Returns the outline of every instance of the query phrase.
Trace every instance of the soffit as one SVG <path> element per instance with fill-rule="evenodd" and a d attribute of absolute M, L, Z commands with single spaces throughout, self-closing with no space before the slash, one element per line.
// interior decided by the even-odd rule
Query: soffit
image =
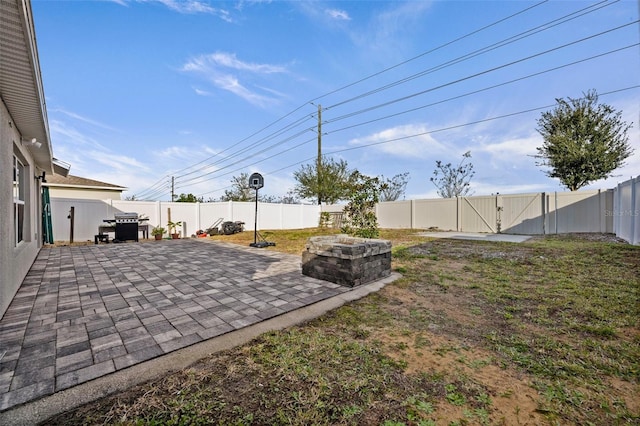
<path fill-rule="evenodd" d="M 42 144 L 40 148 L 33 146 L 26 147 L 32 154 L 38 167 L 50 173 L 53 172 L 52 155 L 45 101 L 39 65 L 35 33 L 30 2 L 26 0 L 0 0 L 0 95 L 13 119 L 13 124 L 26 141 L 35 138 Z"/>

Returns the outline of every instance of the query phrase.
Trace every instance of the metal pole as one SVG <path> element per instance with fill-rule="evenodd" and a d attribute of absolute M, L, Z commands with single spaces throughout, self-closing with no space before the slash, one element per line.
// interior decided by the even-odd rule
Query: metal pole
<path fill-rule="evenodd" d="M 322 147 L 321 149 L 322 141 L 322 117 L 321 119 L 322 108 L 320 104 L 318 106 L 318 127 L 317 150 L 318 150 L 317 157 L 317 165 L 316 163 L 317 171 L 318 195 L 318 205 L 321 205 L 322 201 L 322 194 L 324 183 L 321 175 L 322 161 Z"/>
<path fill-rule="evenodd" d="M 256 188 L 255 201 L 255 206 L 254 225 L 254 245 L 257 244 L 257 224 L 258 204 L 258 188 Z"/>
<path fill-rule="evenodd" d="M 74 238 L 74 206 L 71 206 L 69 215 L 70 223 L 70 244 L 73 244 Z"/>

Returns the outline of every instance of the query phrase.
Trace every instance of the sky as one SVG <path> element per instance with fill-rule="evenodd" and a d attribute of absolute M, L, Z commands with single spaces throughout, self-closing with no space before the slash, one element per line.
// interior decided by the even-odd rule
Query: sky
<path fill-rule="evenodd" d="M 557 98 L 579 98 L 590 89 L 599 93 L 599 101 L 614 107 L 632 127 L 628 134 L 634 153 L 612 178 L 595 182 L 583 189 L 608 189 L 640 173 L 640 46 L 639 4 L 636 0 L 606 1 L 256 1 L 154 0 L 72 1 L 31 0 L 54 157 L 71 164 L 70 174 L 127 187 L 124 197 L 168 201 L 173 180 L 174 194 L 188 193 L 213 201 L 230 189 L 234 175 L 260 173 L 265 179 L 260 194 L 281 197 L 295 187 L 294 172 L 316 160 L 320 126 L 322 154 L 366 175 L 389 177 L 409 173 L 404 199 L 438 198 L 437 189 L 430 180 L 438 162 L 458 164 L 469 150 L 475 173 L 470 183 L 473 195 L 565 191 L 558 179 L 548 178 L 534 156 L 543 142 L 536 125 L 543 111 L 553 110 Z"/>

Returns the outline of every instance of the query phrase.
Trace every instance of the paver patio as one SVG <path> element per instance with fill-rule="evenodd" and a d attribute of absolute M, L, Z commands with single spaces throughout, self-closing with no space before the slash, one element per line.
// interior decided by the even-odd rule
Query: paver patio
<path fill-rule="evenodd" d="M 350 290 L 342 286 L 301 275 L 301 257 L 207 240 L 185 240 L 43 248 L 0 323 L 0 411 L 34 400 L 228 332 L 242 328 Z"/>

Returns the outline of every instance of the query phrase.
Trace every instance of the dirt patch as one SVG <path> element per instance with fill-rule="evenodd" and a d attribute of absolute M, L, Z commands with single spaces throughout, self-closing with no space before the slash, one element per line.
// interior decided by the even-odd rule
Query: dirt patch
<path fill-rule="evenodd" d="M 616 394 L 623 400 L 629 411 L 636 413 L 640 413 L 640 398 L 637 397 L 640 395 L 640 384 L 627 382 L 611 376 L 608 380 L 610 387 L 614 389 Z"/>
<path fill-rule="evenodd" d="M 488 259 L 497 258 L 502 259 L 521 260 L 532 254 L 530 248 L 521 244 L 507 243 L 485 242 L 458 240 L 452 245 L 450 241 L 444 240 L 435 240 L 414 246 L 409 249 L 410 253 L 414 255 L 431 257 L 435 258 L 442 256 L 453 259 L 461 259 L 470 257 L 470 256 Z"/>
<path fill-rule="evenodd" d="M 476 326 L 480 319 L 455 308 L 456 304 L 466 304 L 460 294 L 446 293 L 434 293 L 427 297 L 416 297 L 416 294 L 409 290 L 391 286 L 384 289 L 385 296 L 395 300 L 393 304 L 397 310 L 410 310 L 412 306 L 421 307 L 426 311 L 437 306 L 438 316 L 457 322 L 456 328 L 461 327 L 467 330 L 462 339 L 453 337 L 435 322 L 427 325 L 427 330 L 406 332 L 401 335 L 389 334 L 390 330 L 376 330 L 370 337 L 380 342 L 388 355 L 397 360 L 405 362 L 407 374 L 418 374 L 426 372 L 452 378 L 461 377 L 472 377 L 474 382 L 486 390 L 492 400 L 490 418 L 492 424 L 515 425 L 538 425 L 547 423 L 545 419 L 537 410 L 539 395 L 525 376 L 516 371 L 499 367 L 491 352 L 483 349 L 473 342 L 480 337 L 472 330 L 481 329 Z M 464 410 L 445 401 L 437 403 L 435 412 L 438 422 L 442 421 L 446 424 L 453 419 L 464 418 Z M 450 303 L 455 299 L 458 303 Z"/>

